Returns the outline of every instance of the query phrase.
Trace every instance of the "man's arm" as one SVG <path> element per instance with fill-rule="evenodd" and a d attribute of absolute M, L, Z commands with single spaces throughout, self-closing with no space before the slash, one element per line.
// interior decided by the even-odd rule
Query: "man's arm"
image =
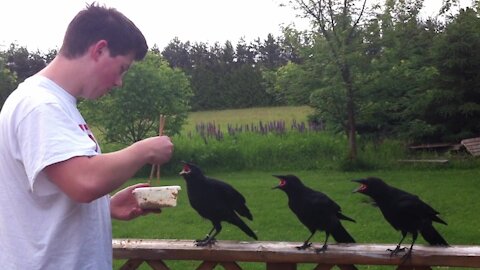
<path fill-rule="evenodd" d="M 54 183 L 74 201 L 85 203 L 90 202 L 115 190 L 135 174 L 140 168 L 146 164 L 163 164 L 169 160 L 173 151 L 173 145 L 168 136 L 159 136 L 146 139 L 135 143 L 128 147 L 118 151 L 89 157 L 83 156 L 74 157 L 64 161 L 49 165 L 44 170 L 50 180 Z"/>

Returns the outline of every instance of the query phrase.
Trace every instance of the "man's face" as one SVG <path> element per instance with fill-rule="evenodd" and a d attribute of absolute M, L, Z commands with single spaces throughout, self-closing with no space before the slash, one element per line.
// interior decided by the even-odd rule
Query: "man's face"
<path fill-rule="evenodd" d="M 134 60 L 134 54 L 124 55 L 119 55 L 111 58 L 108 48 L 104 48 L 104 51 L 97 60 L 95 67 L 95 71 L 93 75 L 94 79 L 90 85 L 91 90 L 87 92 L 85 98 L 90 99 L 96 99 L 101 97 L 107 93 L 113 88 L 117 87 L 121 87 L 123 83 L 123 77 L 130 67 Z"/>

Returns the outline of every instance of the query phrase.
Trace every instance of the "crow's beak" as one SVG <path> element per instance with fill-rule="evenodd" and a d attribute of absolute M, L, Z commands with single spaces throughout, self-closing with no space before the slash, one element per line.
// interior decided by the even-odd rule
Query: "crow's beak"
<path fill-rule="evenodd" d="M 354 193 L 361 192 L 365 187 L 366 186 L 362 183 L 362 179 L 355 179 L 350 181 L 354 182 L 362 184 L 361 185 L 353 190 L 352 193 Z"/>
<path fill-rule="evenodd" d="M 281 175 L 272 175 L 272 176 L 277 178 L 281 180 L 281 179 L 285 177 Z M 271 188 L 273 190 L 274 189 L 278 189 L 282 186 L 280 184 Z"/>
<path fill-rule="evenodd" d="M 184 167 L 183 167 L 181 172 L 179 172 L 179 175 L 185 175 L 189 173 L 190 171 L 185 170 L 186 164 L 189 164 L 185 161 L 180 161 L 183 165 L 184 163 L 184 166 Z"/>

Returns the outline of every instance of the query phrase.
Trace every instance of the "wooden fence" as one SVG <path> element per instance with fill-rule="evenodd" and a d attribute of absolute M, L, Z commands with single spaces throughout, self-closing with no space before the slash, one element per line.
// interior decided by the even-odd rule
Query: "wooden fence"
<path fill-rule="evenodd" d="M 314 270 L 324 270 L 331 269 L 335 266 L 343 270 L 352 269 L 351 264 L 359 265 L 390 265 L 389 269 L 429 269 L 433 266 L 443 266 L 471 268 L 480 268 L 480 246 L 466 246 L 434 247 L 419 245 L 415 245 L 411 257 L 407 260 L 402 260 L 401 254 L 391 257 L 387 249 L 394 248 L 395 244 L 330 244 L 326 252 L 317 254 L 311 249 L 298 251 L 295 247 L 303 243 L 257 241 L 253 242 L 219 241 L 214 245 L 209 247 L 198 247 L 194 245 L 193 240 L 130 239 L 113 239 L 113 259 L 126 260 L 120 270 L 136 269 L 145 263 L 152 269 L 159 270 L 166 270 L 170 269 L 165 261 L 172 260 L 200 261 L 195 270 L 211 270 L 220 265 L 227 270 L 241 270 L 240 262 L 256 262 L 265 264 L 267 270 L 295 270 L 300 263 L 314 263 Z"/>

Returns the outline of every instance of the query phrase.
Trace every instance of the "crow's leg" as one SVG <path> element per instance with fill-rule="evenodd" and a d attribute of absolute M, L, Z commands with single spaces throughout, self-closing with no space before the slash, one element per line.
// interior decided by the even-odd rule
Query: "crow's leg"
<path fill-rule="evenodd" d="M 195 240 L 195 243 L 203 242 L 207 240 L 215 229 L 215 227 L 213 227 L 210 232 L 206 235 L 204 239 L 199 239 Z"/>
<path fill-rule="evenodd" d="M 327 231 L 326 234 L 326 235 L 324 243 L 322 247 L 320 248 L 315 249 L 316 253 L 318 253 L 326 251 L 328 246 L 327 241 L 328 243 L 328 239 L 330 235 Z"/>
<path fill-rule="evenodd" d="M 402 256 L 402 263 L 403 263 L 408 259 L 410 258 L 412 253 L 413 247 L 414 244 L 418 236 L 418 233 L 415 231 L 416 232 L 412 233 L 412 242 L 410 247 L 407 252 L 407 253 Z"/>
<path fill-rule="evenodd" d="M 402 231 L 402 237 L 400 241 L 397 245 L 394 250 L 390 249 L 388 249 L 386 250 L 391 252 L 390 255 L 391 256 L 395 255 L 400 252 L 405 251 L 405 248 L 401 248 L 401 244 L 404 240 L 407 234 L 407 232 Z"/>
<path fill-rule="evenodd" d="M 214 244 L 216 241 L 215 236 L 219 234 L 222 229 L 220 222 L 216 222 L 214 223 L 212 222 L 214 226 L 214 227 L 207 237 L 207 238 L 201 241 L 196 243 L 196 246 L 205 246 Z M 215 230 L 215 233 L 212 235 L 213 230 Z"/>
<path fill-rule="evenodd" d="M 312 243 L 308 241 L 310 241 L 311 237 L 312 238 L 316 231 L 313 231 L 310 236 L 309 236 L 307 240 L 305 240 L 302 246 L 297 246 L 296 248 L 299 250 L 304 250 L 310 247 L 311 247 Z"/>

